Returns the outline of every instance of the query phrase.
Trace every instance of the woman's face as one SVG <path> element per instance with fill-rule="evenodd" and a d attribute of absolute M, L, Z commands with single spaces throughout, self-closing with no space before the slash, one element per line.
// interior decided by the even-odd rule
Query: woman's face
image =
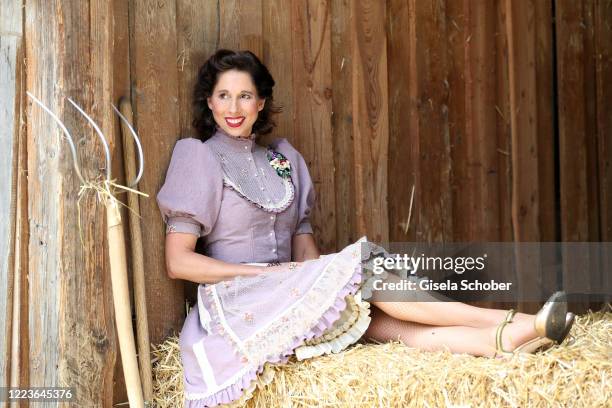
<path fill-rule="evenodd" d="M 236 70 L 230 70 L 224 72 L 220 75 L 213 91 L 212 96 L 207 98 L 208 105 L 218 126 L 228 134 L 234 137 L 249 137 L 252 132 L 252 128 L 258 116 L 258 112 L 262 110 L 266 99 L 259 99 L 255 86 L 249 73 Z"/>

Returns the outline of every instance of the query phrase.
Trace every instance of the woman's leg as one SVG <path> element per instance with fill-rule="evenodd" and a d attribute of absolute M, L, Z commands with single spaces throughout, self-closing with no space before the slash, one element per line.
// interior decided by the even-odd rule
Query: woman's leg
<path fill-rule="evenodd" d="M 427 302 L 392 302 L 372 301 L 370 302 L 389 315 L 400 320 L 436 326 L 465 326 L 477 328 L 481 328 L 495 326 L 499 325 L 505 318 L 507 314 L 507 310 L 481 308 L 458 302 L 433 301 Z M 517 313 L 513 319 L 515 322 L 524 321 L 533 323 L 535 316 L 521 313 Z"/>
<path fill-rule="evenodd" d="M 504 320 L 507 314 L 508 310 L 482 308 L 450 300 L 436 293 L 420 290 L 405 301 L 397 302 L 388 302 L 379 300 L 383 296 L 376 292 L 370 302 L 394 318 L 401 320 L 436 326 L 466 326 L 480 328 L 496 326 Z M 516 322 L 528 322 L 532 324 L 536 316 L 517 312 L 512 320 Z M 390 282 L 399 282 L 399 277 L 390 274 L 386 280 Z M 415 299 L 424 301 L 411 301 Z"/>
<path fill-rule="evenodd" d="M 448 349 L 451 353 L 466 353 L 478 356 L 492 357 L 495 353 L 495 327 L 439 326 L 434 326 L 397 319 L 385 313 L 376 307 L 372 307 L 372 320 L 369 327 L 364 336 L 378 341 L 399 340 L 411 347 L 431 351 Z M 509 351 L 526 341 L 536 336 L 532 329 L 523 325 L 508 325 L 503 334 L 503 345 L 505 350 Z"/>

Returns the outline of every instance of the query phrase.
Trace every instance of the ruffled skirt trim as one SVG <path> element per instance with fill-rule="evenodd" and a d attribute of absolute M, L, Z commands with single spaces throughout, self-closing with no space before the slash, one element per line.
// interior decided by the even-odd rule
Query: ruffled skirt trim
<path fill-rule="evenodd" d="M 247 371 L 240 379 L 231 385 L 211 395 L 205 397 L 201 394 L 185 392 L 185 408 L 194 408 L 212 407 L 221 405 L 230 407 L 243 405 L 247 400 L 251 398 L 256 388 L 262 388 L 273 380 L 274 374 L 274 368 L 268 363 L 285 363 L 290 355 L 295 354 L 299 360 L 320 355 L 339 352 L 360 339 L 367 329 L 370 321 L 369 311 L 369 303 L 361 300 L 360 294 L 355 295 L 360 287 L 361 279 L 361 271 L 358 266 L 349 281 L 338 294 L 335 303 L 321 317 L 312 329 L 295 340 L 294 344 L 282 353 L 256 369 Z"/>

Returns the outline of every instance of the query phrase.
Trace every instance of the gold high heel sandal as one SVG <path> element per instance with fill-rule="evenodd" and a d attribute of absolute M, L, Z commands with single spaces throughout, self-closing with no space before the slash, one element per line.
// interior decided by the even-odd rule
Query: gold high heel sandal
<path fill-rule="evenodd" d="M 540 349 L 549 347 L 556 343 L 559 344 L 564 340 L 569 333 L 573 324 L 575 316 L 573 313 L 567 313 L 567 305 L 564 292 L 555 292 L 535 316 L 534 327 L 539 336 L 522 344 L 512 351 L 507 351 L 503 349 L 502 338 L 503 330 L 507 324 L 511 323 L 516 312 L 515 310 L 511 309 L 504 320 L 498 327 L 496 331 L 496 350 L 494 357 L 501 355 L 510 356 L 519 353 L 533 353 Z"/>
<path fill-rule="evenodd" d="M 539 336 L 547 338 L 557 343 L 561 343 L 569 331 L 567 328 L 567 307 L 566 296 L 564 292 L 560 291 L 554 293 L 547 301 L 536 315 L 534 323 L 535 329 Z M 573 317 L 570 324 L 570 329 L 573 322 Z"/>

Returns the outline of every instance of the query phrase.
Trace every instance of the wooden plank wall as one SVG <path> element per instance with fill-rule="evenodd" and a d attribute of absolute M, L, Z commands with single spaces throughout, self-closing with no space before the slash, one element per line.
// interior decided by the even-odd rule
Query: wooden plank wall
<path fill-rule="evenodd" d="M 597 150 L 583 148 L 599 161 L 572 163 L 555 152 L 567 150 L 555 132 L 565 126 L 557 117 L 556 97 L 563 108 L 562 94 L 558 95 L 555 72 L 564 75 L 554 60 L 564 35 L 553 30 L 554 1 L 440 1 L 391 0 L 383 8 L 380 2 L 330 1 L 207 1 L 189 2 L 165 0 L 153 6 L 148 2 L 132 1 L 131 58 L 134 104 L 141 135 L 151 138 L 146 154 L 154 162 L 145 178 L 146 191 L 154 194 L 162 181 L 173 143 L 180 137 L 191 136 L 191 91 L 198 66 L 217 48 L 250 48 L 267 64 L 277 82 L 275 102 L 283 107 L 274 136 L 288 138 L 302 153 L 310 167 L 319 197 L 314 213 L 315 234 L 323 251 L 333 251 L 366 233 L 374 240 L 408 241 L 553 241 L 568 238 L 561 230 L 576 222 L 564 201 L 560 185 L 577 185 L 560 177 L 560 168 L 587 184 L 576 165 L 598 174 L 597 182 L 591 182 L 588 211 L 591 226 L 609 230 L 609 216 L 597 208 L 609 209 L 609 168 L 605 159 L 609 143 L 606 118 L 589 124 L 591 130 L 601 129 Z M 149 224 L 150 296 L 152 321 L 152 338 L 159 340 L 177 326 L 172 317 L 182 313 L 177 307 L 180 287 L 164 277 L 161 241 L 164 235 L 153 200 L 147 200 L 147 217 L 159 220 Z M 537 282 L 544 294 L 557 280 L 555 272 L 531 273 L 533 265 L 527 262 L 518 277 L 526 286 Z M 592 19 L 598 31 L 589 38 L 603 38 L 609 11 L 601 2 L 584 1 L 571 4 L 599 9 Z M 598 111 L 589 104 L 588 112 L 598 112 L 609 97 L 606 86 L 595 87 L 595 76 L 588 78 L 594 100 L 599 97 Z M 610 71 L 604 57 L 591 65 L 602 85 Z M 534 266 L 551 261 L 530 253 Z M 601 55 L 608 55 L 605 40 L 597 42 Z M 410 209 L 410 193 L 415 187 L 415 200 Z"/>
<path fill-rule="evenodd" d="M 28 279 L 28 328 L 29 344 L 25 354 L 28 365 L 28 384 L 38 386 L 71 386 L 77 388 L 75 404 L 81 406 L 97 405 L 108 406 L 112 404 L 113 375 L 116 353 L 116 344 L 110 278 L 107 263 L 104 210 L 91 192 L 81 199 L 79 213 L 77 206 L 80 181 L 76 177 L 67 145 L 64 141 L 60 130 L 43 111 L 29 103 L 27 128 L 29 252 Z M 36 95 L 58 114 L 77 138 L 80 162 L 85 177 L 94 177 L 105 166 L 101 146 L 92 130 L 67 102 L 65 97 L 72 97 L 95 118 L 113 147 L 115 143 L 110 105 L 113 95 L 113 11 L 110 3 L 84 2 L 55 2 L 28 0 L 25 5 L 25 55 L 27 63 L 27 89 Z M 79 221 L 84 244 L 80 244 Z"/>
<path fill-rule="evenodd" d="M 610 216 L 611 200 L 610 180 L 612 155 L 612 132 L 610 127 L 611 119 L 612 94 L 610 84 L 612 43 L 610 39 L 612 16 L 612 4 L 608 1 L 585 0 L 578 2 L 558 0 L 554 3 L 557 19 L 556 36 L 557 68 L 559 157 L 560 163 L 560 198 L 561 240 L 570 242 L 593 241 L 610 241 L 611 220 Z M 603 258 L 588 252 L 579 257 L 574 257 L 572 262 L 564 262 L 563 280 L 577 291 L 586 293 L 611 288 L 610 268 L 612 264 L 609 254 L 604 254 Z M 600 274 L 586 279 L 575 271 L 588 267 L 593 268 L 600 265 Z"/>
<path fill-rule="evenodd" d="M 22 63 L 23 57 L 21 0 L 14 0 L 5 3 L 0 11 L 0 61 L 4 62 L 0 67 L 0 146 L 5 146 L 0 152 L 0 191 L 7 193 L 0 194 L 0 333 L 0 386 L 10 386 L 10 366 L 14 284 L 15 226 L 16 192 L 18 168 L 18 136 L 20 125 L 20 94 Z"/>
<path fill-rule="evenodd" d="M 275 102 L 284 108 L 273 136 L 287 138 L 304 154 L 319 196 L 313 218 L 317 241 L 324 252 L 334 251 L 365 234 L 375 241 L 612 241 L 612 66 L 612 8 L 607 0 L 494 0 L 423 1 L 419 0 L 358 1 L 344 0 L 169 0 L 98 3 L 25 0 L 27 87 L 57 111 L 72 128 L 86 127 L 62 99 L 71 94 L 95 116 L 115 146 L 118 130 L 107 107 L 121 96 L 130 96 L 148 164 L 140 189 L 152 196 L 141 200 L 145 249 L 150 336 L 154 344 L 182 328 L 186 284 L 166 278 L 163 250 L 164 228 L 154 197 L 161 185 L 175 140 L 194 134 L 191 128 L 191 94 L 197 68 L 218 48 L 251 49 L 267 64 L 276 80 Z M 91 196 L 80 202 L 85 248 L 79 246 L 76 205 L 78 186 L 58 130 L 39 109 L 28 108 L 27 129 L 28 205 L 29 229 L 25 231 L 30 273 L 27 308 L 29 343 L 24 358 L 29 383 L 40 385 L 75 384 L 83 401 L 109 405 L 114 378 L 115 403 L 124 401 L 120 366 L 115 365 L 117 351 L 106 262 L 101 208 Z M 100 147 L 88 130 L 80 145 L 82 166 L 93 169 L 102 167 Z M 518 279 L 540 282 L 543 291 L 559 277 L 522 268 Z M 0 45 L 17 61 L 17 48 L 5 45 L 18 38 L 2 27 Z M 610 281 L 609 273 L 588 280 L 590 289 Z M 562 279 L 573 283 L 575 275 L 566 269 Z M 115 163 L 114 172 L 121 178 L 121 166 Z M 113 148 L 113 157 L 121 157 L 120 148 Z M 0 21 L 7 20 L 3 6 Z M 414 205 L 409 205 L 414 186 Z"/>

